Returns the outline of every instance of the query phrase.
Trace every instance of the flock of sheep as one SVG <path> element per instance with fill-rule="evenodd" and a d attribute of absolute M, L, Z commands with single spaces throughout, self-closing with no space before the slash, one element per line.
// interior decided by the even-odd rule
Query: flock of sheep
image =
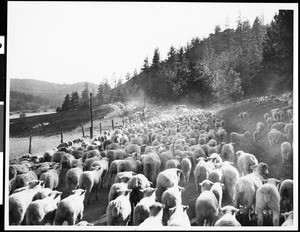
<path fill-rule="evenodd" d="M 253 135 L 254 143 L 261 143 L 263 139 L 268 139 L 270 146 L 277 145 L 281 148 L 282 162 L 292 162 L 293 116 L 291 99 L 287 106 L 267 112 L 261 122 L 257 123 L 256 131 L 252 134 L 248 131 L 242 134 L 235 132 L 227 133 L 225 121 L 222 116 L 217 117 L 210 112 L 197 109 L 191 109 L 184 112 L 175 114 L 171 111 L 161 110 L 161 115 L 156 115 L 146 122 L 138 121 L 118 129 L 105 131 L 99 137 L 89 140 L 82 138 L 60 144 L 56 149 L 45 152 L 43 157 L 28 155 L 21 157 L 18 163 L 10 163 L 9 168 L 9 225 L 81 225 L 94 225 L 82 220 L 84 211 L 95 200 L 101 200 L 101 188 L 109 188 L 108 201 L 106 212 L 107 225 L 131 225 L 150 229 L 154 227 L 173 226 L 181 226 L 188 227 L 192 225 L 192 221 L 187 212 L 191 207 L 183 204 L 182 194 L 190 185 L 196 191 L 195 210 L 195 223 L 199 226 L 239 226 L 246 225 L 254 214 L 257 218 L 257 225 L 261 227 L 269 216 L 274 227 L 280 225 L 280 217 L 284 217 L 285 221 L 281 226 L 293 226 L 293 179 L 278 180 L 269 175 L 268 164 L 257 160 L 255 154 L 251 154 L 244 150 L 235 151 L 237 146 L 243 147 Z M 238 120 L 243 120 L 250 116 L 245 111 L 238 115 Z M 288 123 L 281 122 L 288 119 Z"/>

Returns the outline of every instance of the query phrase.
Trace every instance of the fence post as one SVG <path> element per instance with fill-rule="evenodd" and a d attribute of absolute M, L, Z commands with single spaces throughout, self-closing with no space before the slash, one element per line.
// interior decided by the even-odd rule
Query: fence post
<path fill-rule="evenodd" d="M 93 136 L 93 127 L 90 127 L 90 137 L 92 140 Z"/>
<path fill-rule="evenodd" d="M 32 136 L 30 136 L 29 141 L 29 149 L 28 153 L 31 154 L 31 148 Z"/>
<path fill-rule="evenodd" d="M 61 143 L 63 143 L 63 132 L 59 132 L 61 133 Z"/>
<path fill-rule="evenodd" d="M 84 138 L 85 136 L 84 129 L 83 125 L 81 125 L 82 129 L 82 134 Z"/>
<path fill-rule="evenodd" d="M 93 117 L 92 108 L 93 110 L 92 103 L 92 93 L 90 93 L 90 111 L 91 121 L 90 134 L 90 138 L 94 137 L 93 136 Z"/>
<path fill-rule="evenodd" d="M 114 130 L 114 121 L 112 119 L 112 130 Z"/>
<path fill-rule="evenodd" d="M 100 123 L 100 135 L 102 133 L 102 129 L 101 122 Z"/>

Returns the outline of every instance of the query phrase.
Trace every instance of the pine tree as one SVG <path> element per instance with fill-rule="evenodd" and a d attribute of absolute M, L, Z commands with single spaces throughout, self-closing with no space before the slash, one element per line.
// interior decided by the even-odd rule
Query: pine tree
<path fill-rule="evenodd" d="M 159 50 L 157 47 L 154 51 L 154 55 L 152 61 L 152 69 L 153 67 L 156 71 L 159 67 L 160 65 L 160 55 Z"/>
<path fill-rule="evenodd" d="M 85 83 L 85 87 L 81 94 L 81 108 L 88 108 L 89 106 L 89 94 L 88 83 Z"/>
<path fill-rule="evenodd" d="M 73 92 L 72 91 L 71 98 L 71 109 L 77 110 L 79 107 L 79 96 L 77 91 Z"/>
<path fill-rule="evenodd" d="M 68 93 L 65 97 L 64 101 L 62 105 L 62 111 L 67 111 L 71 109 L 71 101 L 70 96 Z"/>

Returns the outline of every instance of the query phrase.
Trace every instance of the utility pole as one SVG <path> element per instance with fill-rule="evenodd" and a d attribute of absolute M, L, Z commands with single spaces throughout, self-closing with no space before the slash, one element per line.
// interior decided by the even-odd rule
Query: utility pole
<path fill-rule="evenodd" d="M 92 93 L 90 93 L 90 107 L 91 121 L 90 136 L 90 138 L 93 138 L 93 122 L 92 107 Z"/>

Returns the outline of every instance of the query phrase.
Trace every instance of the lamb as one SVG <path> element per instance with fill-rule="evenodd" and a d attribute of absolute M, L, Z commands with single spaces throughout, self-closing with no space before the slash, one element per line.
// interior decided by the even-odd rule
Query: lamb
<path fill-rule="evenodd" d="M 155 202 L 155 194 L 156 188 L 148 187 L 149 188 L 142 189 L 139 191 L 143 192 L 143 197 L 138 204 L 134 207 L 133 214 L 133 225 L 136 226 L 140 225 L 144 220 L 150 216 L 150 206 L 154 204 Z"/>
<path fill-rule="evenodd" d="M 161 197 L 164 191 L 168 188 L 174 186 L 178 186 L 178 184 L 180 180 L 180 175 L 182 172 L 182 170 L 175 168 L 171 168 L 173 169 L 167 169 L 159 173 L 157 178 L 156 185 L 157 189 L 156 191 L 156 195 L 157 201 L 161 202 Z"/>
<path fill-rule="evenodd" d="M 268 134 L 268 138 L 270 146 L 272 146 L 281 142 L 287 141 L 288 140 L 288 136 L 279 131 L 278 131 L 274 129 L 272 129 Z"/>
<path fill-rule="evenodd" d="M 147 155 L 142 162 L 143 166 L 143 173 L 148 179 L 150 181 L 155 185 L 156 185 L 156 180 L 158 175 L 160 171 L 161 165 L 161 160 L 159 156 L 155 153 L 151 153 Z"/>
<path fill-rule="evenodd" d="M 227 143 L 229 144 L 224 144 L 222 147 L 221 152 L 221 156 L 223 161 L 233 161 L 234 154 L 234 150 L 233 143 Z"/>
<path fill-rule="evenodd" d="M 178 205 L 169 209 L 170 214 L 170 218 L 167 223 L 168 226 L 177 226 L 186 227 L 190 227 L 191 225 L 189 218 L 187 214 L 187 209 L 190 207 L 187 205 Z"/>
<path fill-rule="evenodd" d="M 275 129 L 279 131 L 283 130 L 286 124 L 286 123 L 281 122 L 277 122 L 273 124 L 272 123 L 271 129 Z"/>
<path fill-rule="evenodd" d="M 291 158 L 292 156 L 292 148 L 289 142 L 286 141 L 281 144 L 281 148 L 282 162 L 285 163 L 285 161 Z"/>
<path fill-rule="evenodd" d="M 26 219 L 26 225 L 44 225 L 47 223 L 51 223 L 49 224 L 53 225 L 54 215 L 55 217 L 55 212 L 57 208 L 57 204 L 60 202 L 62 193 L 63 192 L 53 191 L 46 198 L 37 200 L 30 203 L 26 211 L 25 217 Z"/>
<path fill-rule="evenodd" d="M 164 209 L 163 210 L 163 220 L 162 218 L 163 225 L 167 225 L 167 221 L 170 219 L 169 208 L 173 208 L 174 206 L 181 205 L 182 201 L 182 192 L 183 188 L 179 186 L 173 186 L 164 191 L 161 197 L 161 203 L 165 205 Z"/>
<path fill-rule="evenodd" d="M 241 146 L 247 143 L 247 141 L 248 141 L 251 134 L 249 131 L 247 131 L 242 134 L 240 134 L 236 132 L 231 132 L 230 135 L 230 142 L 234 143 L 238 143 Z"/>
<path fill-rule="evenodd" d="M 59 177 L 61 169 L 60 166 L 56 166 L 54 169 L 50 169 L 50 170 L 42 174 L 39 179 L 45 182 L 45 188 L 56 189 L 59 183 Z"/>
<path fill-rule="evenodd" d="M 237 158 L 237 165 L 240 177 L 241 176 L 246 175 L 251 173 L 252 171 L 250 167 L 258 164 L 258 160 L 256 158 L 253 154 L 246 153 L 242 151 L 238 151 L 236 152 Z"/>
<path fill-rule="evenodd" d="M 217 220 L 214 226 L 241 226 L 240 222 L 236 220 L 236 213 L 240 210 L 230 205 L 228 205 L 224 207 L 219 210 L 223 213 L 223 216 Z"/>
<path fill-rule="evenodd" d="M 292 139 L 293 137 L 293 123 L 289 123 L 285 125 L 284 130 L 285 134 L 286 134 L 288 139 Z"/>
<path fill-rule="evenodd" d="M 218 218 L 218 214 L 219 202 L 217 198 L 214 193 L 208 190 L 204 190 L 198 197 L 195 204 L 196 218 L 196 222 L 198 226 L 204 226 L 205 224 L 209 226 L 213 226 L 215 222 L 216 222 Z M 206 224 L 205 222 L 206 219 Z"/>
<path fill-rule="evenodd" d="M 281 204 L 284 204 L 289 212 L 293 207 L 293 180 L 291 179 L 286 179 L 282 181 L 279 189 L 280 197 Z"/>
<path fill-rule="evenodd" d="M 111 187 L 109 191 L 108 198 L 108 202 L 109 202 L 115 199 L 119 196 L 123 194 L 124 195 L 126 191 L 128 188 L 128 187 L 127 183 L 126 183 L 120 182 L 122 183 L 114 183 Z"/>
<path fill-rule="evenodd" d="M 98 200 L 98 194 L 100 190 L 101 187 L 103 170 L 100 166 L 96 166 L 90 171 L 85 171 L 80 175 L 79 182 L 79 187 L 80 189 L 84 189 L 86 190 L 84 203 L 85 205 L 85 207 L 90 204 L 90 195 L 93 190 L 95 191 L 95 199 Z"/>
<path fill-rule="evenodd" d="M 121 225 L 125 226 L 127 225 L 130 218 L 131 212 L 132 211 L 130 202 L 129 198 L 131 190 L 126 190 L 124 194 L 119 196 L 115 199 L 109 202 L 106 212 L 107 216 L 107 225 Z"/>
<path fill-rule="evenodd" d="M 26 190 L 16 193 L 10 195 L 9 198 L 9 224 L 12 225 L 20 225 L 24 219 L 26 211 L 29 205 L 32 201 L 33 196 L 41 189 L 43 188 L 43 186 L 44 182 L 38 180 L 34 180 L 30 182 L 29 183 L 29 188 Z"/>
<path fill-rule="evenodd" d="M 247 215 L 248 216 L 250 220 L 250 210 L 254 203 L 256 192 L 259 187 L 263 184 L 262 181 L 268 174 L 268 165 L 262 162 L 257 165 L 250 166 L 253 171 L 254 169 L 253 173 L 240 177 L 237 182 L 235 188 L 235 207 L 239 209 L 239 205 L 243 205 L 245 206 L 244 211 L 245 211 L 244 215 L 245 219 Z"/>
<path fill-rule="evenodd" d="M 190 177 L 190 173 L 192 168 L 192 164 L 190 158 L 186 157 L 182 159 L 180 164 L 180 168 L 182 171 L 184 186 L 185 186 L 189 183 Z"/>
<path fill-rule="evenodd" d="M 164 205 L 158 202 L 155 202 L 154 204 L 150 206 L 150 217 L 149 217 L 142 222 L 139 226 L 145 229 L 152 229 L 153 227 L 157 228 L 155 227 L 159 228 L 163 226 L 162 221 L 163 211 Z"/>
<path fill-rule="evenodd" d="M 289 212 L 283 213 L 282 215 L 284 216 L 285 220 L 283 224 L 280 226 L 292 226 L 294 225 L 293 220 L 293 211 L 291 211 Z"/>
<path fill-rule="evenodd" d="M 84 202 L 86 190 L 80 189 L 72 190 L 73 194 L 67 197 L 60 201 L 57 207 L 57 208 L 54 219 L 54 225 L 62 225 L 66 220 L 68 224 L 69 225 L 75 225 L 78 221 L 82 219 L 83 215 L 84 207 Z"/>
<path fill-rule="evenodd" d="M 257 212 L 258 222 L 258 226 L 263 226 L 263 210 L 268 209 L 272 210 L 272 218 L 273 226 L 279 226 L 280 206 L 280 195 L 277 186 L 277 185 L 281 182 L 274 178 L 269 178 L 266 183 L 262 185 L 258 188 L 256 192 L 255 205 L 255 211 Z"/>

